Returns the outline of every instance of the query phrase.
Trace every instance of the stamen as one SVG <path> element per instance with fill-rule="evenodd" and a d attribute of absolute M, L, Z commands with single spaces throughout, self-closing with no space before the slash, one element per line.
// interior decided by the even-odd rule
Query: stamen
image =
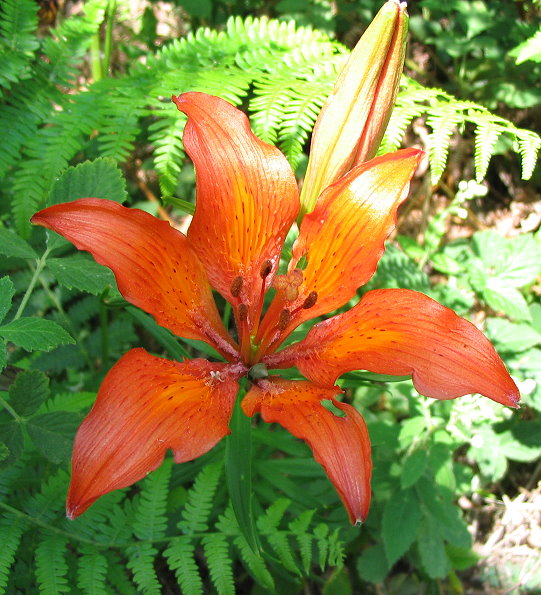
<path fill-rule="evenodd" d="M 291 320 L 291 313 L 288 309 L 284 309 L 280 314 L 278 325 L 278 329 L 281 331 L 285 330 L 289 324 Z"/>
<path fill-rule="evenodd" d="M 272 269 L 272 263 L 269 259 L 263 262 L 263 263 L 260 270 L 260 275 L 262 279 L 264 279 L 271 273 Z"/>
<path fill-rule="evenodd" d="M 238 276 L 233 279 L 230 289 L 232 297 L 239 297 L 243 284 L 243 278 L 240 276 Z"/>
<path fill-rule="evenodd" d="M 303 309 L 309 309 L 313 307 L 316 303 L 318 298 L 318 295 L 316 291 L 311 291 L 305 300 L 302 306 Z"/>
<path fill-rule="evenodd" d="M 243 322 L 247 321 L 248 317 L 248 307 L 246 304 L 242 303 L 238 306 L 238 317 L 240 322 Z"/>

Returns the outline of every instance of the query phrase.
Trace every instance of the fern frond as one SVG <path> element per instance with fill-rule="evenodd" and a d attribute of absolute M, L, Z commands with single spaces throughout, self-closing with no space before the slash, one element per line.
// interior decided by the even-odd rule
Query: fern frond
<path fill-rule="evenodd" d="M 193 486 L 189 492 L 187 501 L 181 514 L 182 519 L 178 524 L 178 528 L 185 534 L 204 532 L 208 530 L 208 518 L 212 510 L 213 498 L 223 471 L 223 466 L 222 461 L 206 465 L 197 475 Z"/>
<path fill-rule="evenodd" d="M 39 42 L 35 34 L 38 22 L 37 15 L 38 5 L 32 0 L 4 0 L 0 9 L 0 53 L 2 57 L 0 64 L 0 87 L 9 88 L 17 81 L 28 78 L 30 74 L 29 64 L 33 57 L 33 53 L 39 46 Z"/>
<path fill-rule="evenodd" d="M 152 595 L 160 595 L 162 590 L 154 565 L 154 561 L 158 554 L 158 550 L 149 543 L 141 543 L 127 548 L 126 553 L 128 560 L 127 567 L 133 572 L 133 579 L 140 591 Z"/>
<path fill-rule="evenodd" d="M 456 112 L 452 106 L 446 106 L 441 109 L 432 108 L 426 122 L 432 130 L 428 137 L 428 149 L 430 162 L 432 183 L 436 184 L 440 178 L 445 168 L 450 144 L 450 138 L 455 131 L 458 123 L 462 121 L 461 114 Z"/>
<path fill-rule="evenodd" d="M 406 103 L 396 106 L 392 113 L 381 144 L 378 150 L 378 154 L 383 154 L 397 150 L 401 144 L 407 128 L 411 125 L 412 121 L 423 113 L 423 108 L 414 103 Z"/>
<path fill-rule="evenodd" d="M 329 543 L 328 564 L 339 568 L 343 567 L 345 555 L 344 544 L 340 538 L 340 529 L 336 529 L 329 537 Z"/>
<path fill-rule="evenodd" d="M 206 558 L 212 582 L 220 595 L 234 595 L 235 591 L 233 576 L 232 563 L 227 539 L 222 533 L 209 533 L 203 537 L 202 541 L 204 553 Z"/>
<path fill-rule="evenodd" d="M 204 592 L 202 580 L 196 563 L 194 559 L 195 553 L 195 545 L 189 536 L 183 536 L 173 539 L 170 543 L 169 547 L 163 552 L 169 566 L 174 572 L 183 595 L 199 595 Z"/>
<path fill-rule="evenodd" d="M 77 578 L 77 583 L 82 592 L 89 595 L 97 595 L 107 592 L 106 577 L 108 564 L 107 559 L 97 548 L 83 544 L 78 547 L 80 555 L 78 559 Z"/>
<path fill-rule="evenodd" d="M 141 484 L 141 491 L 138 497 L 134 511 L 133 531 L 137 538 L 144 540 L 149 540 L 158 539 L 164 536 L 167 526 L 166 509 L 170 477 L 172 471 L 173 459 L 169 458 L 164 460 L 160 467 L 145 478 Z"/>
<path fill-rule="evenodd" d="M 55 522 L 58 518 L 63 516 L 64 501 L 69 483 L 69 477 L 67 472 L 60 468 L 56 473 L 49 476 L 46 482 L 43 483 L 40 491 L 33 495 L 23 502 L 23 508 L 27 514 L 37 519 Z"/>
<path fill-rule="evenodd" d="M 35 572 L 40 591 L 43 595 L 56 595 L 59 593 L 70 593 L 70 588 L 67 579 L 68 568 L 65 556 L 68 540 L 65 536 L 50 533 L 44 530 L 39 532 L 38 537 L 38 543 L 35 550 Z"/>
<path fill-rule="evenodd" d="M 241 533 L 234 538 L 234 544 L 238 549 L 242 561 L 254 579 L 264 587 L 272 592 L 274 591 L 274 579 L 268 570 L 262 557 L 255 554 L 252 548 Z"/>
<path fill-rule="evenodd" d="M 0 592 L 5 592 L 6 587 L 9 577 L 10 570 L 15 558 L 15 555 L 23 534 L 28 525 L 21 519 L 10 514 L 4 514 L 0 520 L 0 541 L 1 545 L 0 552 Z"/>
<path fill-rule="evenodd" d="M 517 133 L 518 149 L 522 159 L 522 179 L 527 180 L 532 176 L 537 160 L 539 151 L 541 147 L 541 138 L 535 133 L 525 130 L 519 130 Z"/>
<path fill-rule="evenodd" d="M 107 557 L 109 562 L 107 572 L 107 583 L 113 587 L 112 591 L 109 589 L 103 593 L 112 592 L 124 595 L 137 595 L 137 590 L 131 581 L 126 568 L 125 561 L 114 551 L 112 552 L 108 552 Z M 96 595 L 102 595 L 100 593 Z"/>
<path fill-rule="evenodd" d="M 475 131 L 475 148 L 474 159 L 476 176 L 476 180 L 479 184 L 485 177 L 492 154 L 496 143 L 502 132 L 500 127 L 490 122 L 484 122 L 477 127 Z"/>
<path fill-rule="evenodd" d="M 308 574 L 312 561 L 312 553 L 313 535 L 307 532 L 309 525 L 316 510 L 306 510 L 289 524 L 289 528 L 294 535 L 299 545 L 299 550 L 304 571 Z"/>

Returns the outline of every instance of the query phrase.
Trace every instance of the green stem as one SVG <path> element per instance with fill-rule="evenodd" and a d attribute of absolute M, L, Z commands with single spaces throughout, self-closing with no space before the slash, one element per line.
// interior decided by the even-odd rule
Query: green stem
<path fill-rule="evenodd" d="M 107 307 L 102 298 L 99 304 L 100 332 L 101 342 L 102 360 L 101 365 L 105 370 L 108 366 L 109 356 L 109 341 L 108 312 Z"/>
<path fill-rule="evenodd" d="M 180 198 L 171 196 L 163 197 L 164 202 L 172 205 L 178 208 L 188 214 L 194 214 L 195 210 L 195 205 L 192 203 Z"/>
<path fill-rule="evenodd" d="M 9 412 L 12 417 L 19 423 L 23 423 L 23 420 L 16 412 L 9 403 L 2 398 L 0 396 L 0 404 L 5 410 Z"/>
<path fill-rule="evenodd" d="M 92 77 L 95 82 L 102 79 L 101 49 L 100 40 L 100 35 L 98 30 L 92 37 L 92 42 L 90 48 L 90 61 L 91 71 Z"/>
<path fill-rule="evenodd" d="M 255 553 L 259 555 L 262 550 L 255 525 L 252 504 L 253 495 L 252 482 L 252 448 L 251 419 L 244 414 L 240 405 L 245 390 L 241 388 L 236 400 L 230 424 L 232 434 L 226 438 L 226 463 L 225 470 L 229 493 L 233 509 L 241 531 L 247 542 Z"/>
<path fill-rule="evenodd" d="M 29 300 L 40 275 L 44 268 L 49 254 L 49 249 L 47 248 L 44 253 L 40 258 L 36 260 L 36 266 L 31 280 L 15 315 L 13 320 L 20 318 Z"/>
<path fill-rule="evenodd" d="M 110 66 L 112 46 L 112 42 L 114 19 L 116 8 L 116 0 L 110 0 L 107 9 L 107 22 L 106 26 L 104 50 L 103 65 L 103 72 L 106 76 L 110 76 Z"/>

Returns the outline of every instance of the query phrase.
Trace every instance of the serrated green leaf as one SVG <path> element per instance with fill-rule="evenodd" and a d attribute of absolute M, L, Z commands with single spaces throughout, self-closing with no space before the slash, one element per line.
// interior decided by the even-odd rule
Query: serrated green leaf
<path fill-rule="evenodd" d="M 522 462 L 530 462 L 538 458 L 541 454 L 541 445 L 538 438 L 537 444 L 533 443 L 529 444 L 525 443 L 518 439 L 516 437 L 511 431 L 506 431 L 499 434 L 500 443 L 503 455 L 509 459 Z M 529 422 L 535 428 L 538 437 L 541 436 L 541 428 L 539 423 Z"/>
<path fill-rule="evenodd" d="M 434 579 L 446 577 L 449 571 L 449 562 L 442 537 L 439 532 L 437 519 L 428 514 L 423 517 L 419 527 L 417 543 L 420 556 L 423 566 L 429 577 Z"/>
<path fill-rule="evenodd" d="M 113 160 L 108 158 L 99 158 L 93 161 L 87 161 L 74 167 L 68 167 L 62 175 L 55 182 L 49 195 L 47 204 L 52 205 L 90 197 L 108 199 L 120 203 L 124 202 L 127 196 L 124 180 L 120 171 Z"/>
<path fill-rule="evenodd" d="M 491 318 L 487 320 L 486 333 L 491 340 L 500 351 L 511 353 L 515 353 L 525 351 L 541 343 L 541 333 L 538 332 L 528 324 L 517 324 L 501 318 Z"/>
<path fill-rule="evenodd" d="M 0 443 L 3 443 L 7 448 L 10 453 L 0 461 L 0 468 L 5 468 L 15 463 L 22 453 L 24 448 L 24 438 L 20 424 L 14 420 L 0 425 Z"/>
<path fill-rule="evenodd" d="M 482 293 L 482 297 L 491 308 L 498 312 L 502 312 L 516 320 L 529 322 L 531 318 L 527 302 L 522 294 L 516 288 L 509 286 L 499 277 L 488 279 L 487 284 Z"/>
<path fill-rule="evenodd" d="M 503 477 L 507 468 L 507 460 L 504 454 L 499 435 L 496 434 L 491 427 L 483 426 L 477 430 L 477 433 L 471 441 L 472 445 L 468 452 L 468 456 L 472 457 L 477 463 L 483 475 L 492 481 L 497 481 Z"/>
<path fill-rule="evenodd" d="M 29 435 L 37 449 L 48 459 L 54 463 L 59 463 L 68 459 L 71 454 L 74 436 L 77 428 L 81 420 L 80 416 L 70 412 L 60 411 L 38 415 L 27 421 L 26 426 Z"/>
<path fill-rule="evenodd" d="M 390 568 L 386 558 L 384 548 L 380 543 L 364 550 L 360 557 L 357 559 L 356 566 L 359 576 L 364 580 L 373 583 L 380 583 L 384 580 L 388 573 Z"/>
<path fill-rule="evenodd" d="M 9 277 L 5 276 L 0 279 L 0 324 L 4 319 L 11 308 L 12 303 L 12 299 L 15 293 L 15 289 L 13 283 Z"/>
<path fill-rule="evenodd" d="M 403 490 L 415 484 L 425 471 L 427 464 L 428 456 L 426 450 L 416 450 L 409 455 L 404 461 L 401 474 L 401 486 Z"/>
<path fill-rule="evenodd" d="M 106 267 L 97 263 L 91 258 L 83 254 L 76 254 L 67 257 L 59 258 L 50 258 L 47 262 L 47 266 L 60 284 L 70 289 L 76 289 L 97 295 L 101 294 L 107 286 L 117 287 L 112 271 Z"/>
<path fill-rule="evenodd" d="M 382 526 L 385 552 L 389 566 L 392 566 L 408 549 L 413 542 L 417 533 L 418 525 L 421 514 L 418 497 L 413 489 L 395 490 L 384 508 Z"/>
<path fill-rule="evenodd" d="M 53 321 L 49 320 L 30 317 L 25 317 L 13 321 L 3 326 L 0 326 L 0 336 L 7 340 L 12 342 L 28 351 L 40 350 L 47 351 L 60 345 L 75 343 L 74 339 L 59 325 Z"/>
<path fill-rule="evenodd" d="M 25 240 L 15 233 L 4 228 L 0 228 L 0 254 L 9 257 L 32 259 L 37 258 L 37 255 L 33 248 Z"/>
<path fill-rule="evenodd" d="M 10 404 L 20 416 L 25 417 L 32 415 L 49 396 L 49 380 L 42 372 L 35 370 L 26 370 L 17 374 L 15 380 L 9 389 Z"/>

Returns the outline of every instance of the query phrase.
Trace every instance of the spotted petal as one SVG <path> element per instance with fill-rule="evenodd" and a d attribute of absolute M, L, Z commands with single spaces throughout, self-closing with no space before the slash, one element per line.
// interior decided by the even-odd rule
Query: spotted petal
<path fill-rule="evenodd" d="M 407 197 L 409 183 L 424 152 L 414 149 L 408 149 L 378 157 L 357 167 L 322 193 L 313 211 L 305 216 L 301 224 L 299 236 L 293 247 L 293 257 L 289 266 L 291 275 L 303 257 L 307 261 L 302 273 L 303 279 L 296 298 L 290 304 L 280 292 L 271 305 L 260 330 L 260 337 L 266 333 L 285 309 L 293 313 L 286 329 L 282 334 L 283 338 L 304 321 L 334 310 L 348 302 L 355 294 L 357 289 L 371 278 L 384 251 L 384 242 L 395 228 L 397 208 Z M 306 304 L 310 302 L 310 296 L 317 296 L 316 303 L 307 309 Z"/>
<path fill-rule="evenodd" d="M 266 422 L 277 422 L 295 436 L 305 441 L 313 452 L 315 460 L 321 464 L 338 492 L 353 523 L 364 521 L 368 513 L 370 501 L 370 480 L 372 467 L 368 432 L 363 418 L 353 406 L 335 400 L 336 395 L 341 392 L 339 388 L 321 388 L 309 382 L 300 382 L 290 381 L 276 377 L 272 377 L 253 386 L 242 401 L 242 409 L 249 417 L 259 411 Z M 336 415 L 323 405 L 321 401 L 329 401 L 345 415 L 342 417 Z"/>
<path fill-rule="evenodd" d="M 78 430 L 75 441 L 72 464 L 72 478 L 67 501 L 67 513 L 70 519 L 80 515 L 99 497 L 113 490 L 131 485 L 161 464 L 167 449 L 172 449 L 175 461 L 179 463 L 191 460 L 204 454 L 229 432 L 228 426 L 238 387 L 233 365 L 212 363 L 199 359 L 178 363 L 152 356 L 142 349 L 133 349 L 117 362 L 103 381 L 94 406 Z"/>
<path fill-rule="evenodd" d="M 239 299 L 249 307 L 250 326 L 259 315 L 257 308 L 264 284 L 267 289 L 277 266 L 285 237 L 299 210 L 299 200 L 296 180 L 289 164 L 283 154 L 276 148 L 262 141 L 253 134 L 245 114 L 220 98 L 201 93 L 191 92 L 172 98 L 178 108 L 189 116 L 182 141 L 196 168 L 196 210 L 187 235 L 199 257 L 205 266 L 212 284 L 227 300 L 236 305 Z M 231 286 L 237 278 L 242 278 L 242 285 L 238 284 Z M 266 273 L 264 281 L 261 275 L 262 269 Z"/>
<path fill-rule="evenodd" d="M 450 399 L 471 393 L 478 393 L 505 405 L 516 407 L 520 397 L 518 390 L 494 348 L 485 336 L 472 324 L 424 294 L 404 289 L 385 289 L 368 292 L 357 306 L 347 312 L 317 324 L 310 330 L 305 340 L 269 358 L 268 364 L 278 368 L 296 365 L 305 376 L 314 382 L 330 387 L 342 373 L 361 369 L 376 373 L 395 375 L 411 375 L 416 388 L 421 394 L 440 399 Z"/>
<path fill-rule="evenodd" d="M 173 228 L 167 223 L 137 209 L 129 209 L 109 200 L 89 198 L 52 206 L 32 216 L 32 222 L 49 228 L 64 236 L 79 249 L 89 251 L 99 263 L 109 267 L 115 274 L 119 290 L 128 301 L 153 315 L 158 323 L 180 336 L 207 341 L 219 350 L 223 355 L 234 357 L 236 352 L 218 314 L 209 283 L 202 265 L 183 234 Z"/>

